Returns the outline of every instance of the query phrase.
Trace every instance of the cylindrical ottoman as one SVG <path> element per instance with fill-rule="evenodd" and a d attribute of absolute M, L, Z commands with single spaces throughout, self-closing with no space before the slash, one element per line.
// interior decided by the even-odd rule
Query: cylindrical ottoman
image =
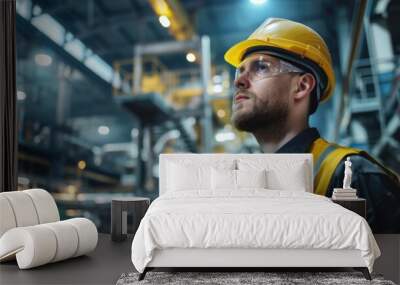
<path fill-rule="evenodd" d="M 132 232 L 128 232 L 131 234 L 135 234 L 139 226 L 141 220 L 145 214 L 150 204 L 150 199 L 142 197 L 130 197 L 128 198 L 120 198 L 112 200 L 111 211 L 111 237 L 112 241 L 123 241 L 127 238 L 128 230 L 128 215 L 132 215 Z"/>

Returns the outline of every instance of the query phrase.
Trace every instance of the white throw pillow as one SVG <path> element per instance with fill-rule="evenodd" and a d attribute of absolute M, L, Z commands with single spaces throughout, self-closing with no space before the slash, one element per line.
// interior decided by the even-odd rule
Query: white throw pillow
<path fill-rule="evenodd" d="M 268 189 L 276 190 L 299 191 L 306 192 L 307 182 L 304 168 L 300 167 L 291 170 L 289 174 L 277 169 L 268 170 L 267 173 Z"/>
<path fill-rule="evenodd" d="M 212 168 L 211 173 L 212 189 L 219 192 L 224 191 L 230 191 L 239 190 L 243 188 L 266 188 L 267 185 L 266 180 L 266 170 L 236 170 L 218 169 Z"/>
<path fill-rule="evenodd" d="M 169 163 L 167 171 L 168 171 L 168 186 L 167 184 L 168 191 L 185 191 L 205 189 L 211 189 L 210 167 L 190 166 L 183 165 L 174 163 Z"/>
<path fill-rule="evenodd" d="M 298 160 L 282 159 L 271 161 L 259 159 L 252 160 L 240 159 L 238 161 L 238 168 L 241 170 L 253 170 L 266 169 L 266 174 L 267 188 L 273 190 L 305 191 L 311 188 L 311 171 L 306 160 Z"/>
<path fill-rule="evenodd" d="M 221 169 L 211 168 L 211 175 L 212 187 L 211 185 L 212 190 L 224 190 L 231 191 L 236 189 L 236 177 L 235 170 L 225 169 Z"/>
<path fill-rule="evenodd" d="M 262 170 L 235 170 L 236 174 L 237 187 L 238 189 L 243 188 L 267 188 L 267 181 L 266 170 L 264 169 Z"/>
<path fill-rule="evenodd" d="M 211 168 L 222 169 L 235 169 L 236 162 L 232 159 L 212 159 L 205 157 L 200 159 L 198 155 L 196 159 L 192 159 L 189 155 L 188 157 L 166 160 L 164 181 L 166 190 L 167 192 L 172 191 L 184 191 L 186 190 L 191 191 L 196 190 L 200 195 L 200 192 L 211 192 Z"/>

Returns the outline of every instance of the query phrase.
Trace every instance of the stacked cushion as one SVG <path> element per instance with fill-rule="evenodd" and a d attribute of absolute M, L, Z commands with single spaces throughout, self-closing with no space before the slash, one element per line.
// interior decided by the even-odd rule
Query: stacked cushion
<path fill-rule="evenodd" d="M 91 251 L 97 246 L 97 231 L 95 226 L 90 220 L 83 218 L 75 218 L 68 220 L 40 225 L 14 228 L 6 232 L 0 239 L 0 259 L 8 260 L 15 255 L 20 269 L 26 269 L 82 255 Z"/>
<path fill-rule="evenodd" d="M 30 190 L 7 192 L 0 193 L 0 209 L 1 217 L 0 226 L 0 237 L 8 230 L 15 227 L 19 227 L 30 226 L 39 224 L 59 221 L 60 219 L 57 207 L 53 198 L 48 192 L 42 189 L 28 189 Z"/>
<path fill-rule="evenodd" d="M 46 191 L 42 189 L 29 189 L 31 190 L 8 192 L 0 193 L 0 261 L 4 261 L 16 258 L 20 269 L 26 269 L 42 265 L 47 263 L 54 262 L 85 254 L 93 250 L 97 246 L 98 235 L 96 227 L 90 220 L 83 218 L 78 218 L 66 220 L 61 222 L 56 204 L 52 196 Z"/>

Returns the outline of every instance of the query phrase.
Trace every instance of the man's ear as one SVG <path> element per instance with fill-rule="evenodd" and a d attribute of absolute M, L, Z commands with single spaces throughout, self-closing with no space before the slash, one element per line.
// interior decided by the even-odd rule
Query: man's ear
<path fill-rule="evenodd" d="M 309 73 L 304 73 L 306 74 L 302 74 L 298 77 L 297 84 L 297 88 L 294 95 L 294 99 L 297 100 L 301 99 L 307 96 L 311 93 L 314 88 L 316 84 L 316 81 L 313 75 Z"/>

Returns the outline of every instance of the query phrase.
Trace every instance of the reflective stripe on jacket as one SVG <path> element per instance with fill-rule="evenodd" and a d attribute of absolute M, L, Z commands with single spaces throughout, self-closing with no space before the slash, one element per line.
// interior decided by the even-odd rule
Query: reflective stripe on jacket
<path fill-rule="evenodd" d="M 367 199 L 367 219 L 374 233 L 400 233 L 400 186 L 399 177 L 393 172 L 378 162 L 366 152 L 358 149 L 345 147 L 329 142 L 321 138 L 316 138 L 311 145 L 310 151 L 313 155 L 314 171 L 314 193 L 330 197 L 334 188 L 341 188 L 343 184 L 344 172 L 344 161 L 347 156 L 351 156 L 353 173 L 351 186 L 357 190 L 358 196 Z"/>

